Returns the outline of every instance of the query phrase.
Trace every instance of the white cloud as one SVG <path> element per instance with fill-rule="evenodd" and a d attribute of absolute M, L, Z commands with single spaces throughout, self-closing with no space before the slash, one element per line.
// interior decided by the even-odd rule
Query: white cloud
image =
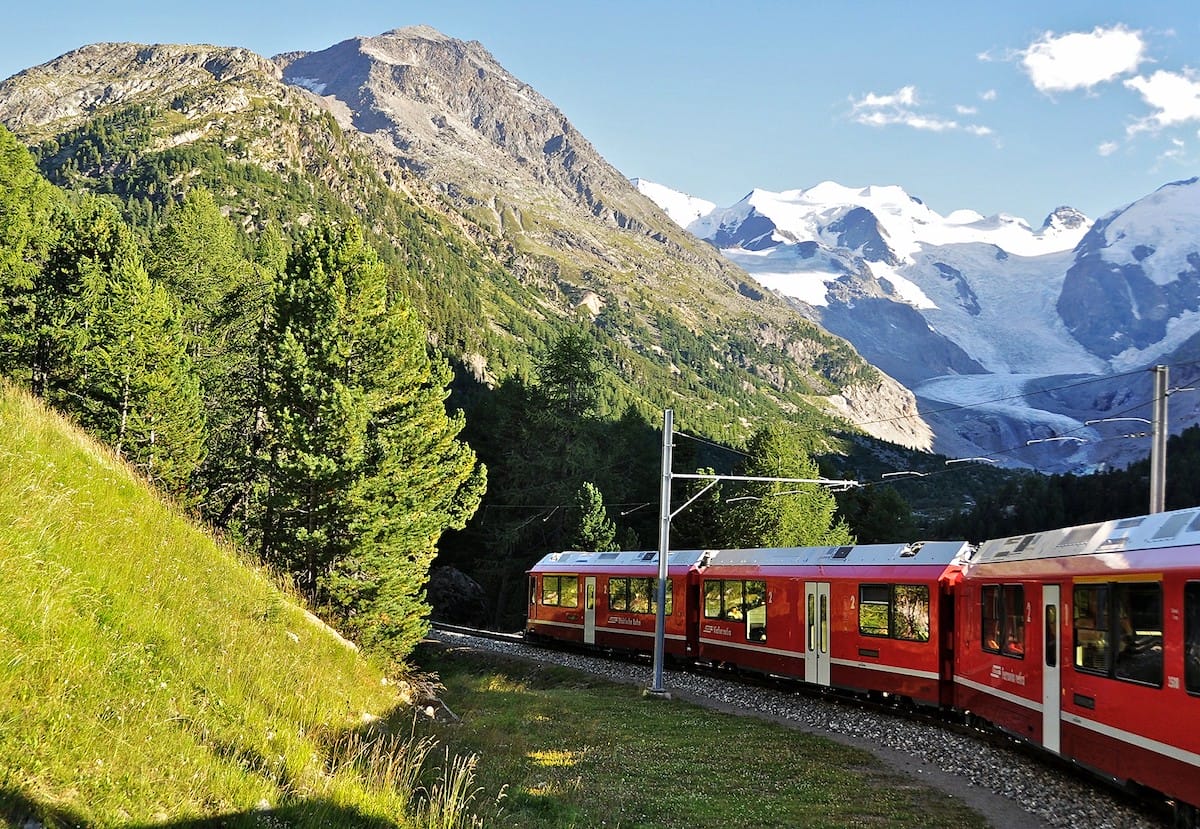
<path fill-rule="evenodd" d="M 851 117 L 856 123 L 876 127 L 899 125 L 922 131 L 941 132 L 961 130 L 977 135 L 990 135 L 993 131 L 987 127 L 970 124 L 961 124 L 956 120 L 921 111 L 921 103 L 915 86 L 907 85 L 890 94 L 879 94 L 870 92 L 858 99 L 851 99 Z M 960 115 L 973 114 L 974 108 L 956 107 Z"/>
<path fill-rule="evenodd" d="M 1200 83 L 1192 75 L 1160 70 L 1148 77 L 1140 76 L 1125 81 L 1125 86 L 1138 92 L 1146 103 L 1155 110 L 1152 114 L 1130 126 L 1127 131 L 1131 134 L 1151 130 L 1200 119 Z"/>
<path fill-rule="evenodd" d="M 1040 91 L 1046 93 L 1090 88 L 1136 70 L 1146 58 L 1144 41 L 1140 32 L 1118 25 L 1111 28 L 1096 27 L 1091 33 L 1077 32 L 1059 35 L 1049 31 L 1020 54 L 1022 65 L 1034 86 Z"/>
<path fill-rule="evenodd" d="M 1114 141 L 1107 141 L 1100 144 L 1097 148 L 1099 155 L 1106 157 L 1112 155 L 1119 147 L 1118 143 Z"/>
<path fill-rule="evenodd" d="M 956 112 L 961 115 L 972 115 L 977 114 L 978 110 L 976 107 L 959 104 L 955 106 Z"/>
<path fill-rule="evenodd" d="M 855 111 L 863 109 L 873 109 L 895 107 L 910 107 L 917 103 L 915 86 L 910 85 L 901 88 L 891 95 L 877 95 L 873 93 L 869 93 L 860 100 L 852 102 L 852 106 Z"/>
<path fill-rule="evenodd" d="M 980 98 L 985 101 L 994 101 L 997 97 L 997 93 L 995 89 L 989 89 L 980 94 Z"/>

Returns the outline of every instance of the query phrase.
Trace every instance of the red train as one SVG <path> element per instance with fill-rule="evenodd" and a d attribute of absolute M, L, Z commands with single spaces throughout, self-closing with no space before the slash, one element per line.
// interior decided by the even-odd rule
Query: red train
<path fill-rule="evenodd" d="M 974 717 L 1121 783 L 1150 788 L 1175 801 L 1179 826 L 1200 827 L 1200 508 L 992 540 L 975 548 L 962 541 L 888 545 L 670 552 L 664 646 L 669 656 L 793 677 L 820 686 L 890 695 Z M 657 552 L 567 552 L 547 555 L 530 570 L 526 636 L 583 643 L 602 648 L 651 651 L 655 622 Z"/>

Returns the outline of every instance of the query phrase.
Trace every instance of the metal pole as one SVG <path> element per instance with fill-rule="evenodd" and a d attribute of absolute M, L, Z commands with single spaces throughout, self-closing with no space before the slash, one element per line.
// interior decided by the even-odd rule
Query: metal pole
<path fill-rule="evenodd" d="M 1165 508 L 1166 463 L 1166 449 L 1169 426 L 1167 418 L 1168 378 L 1168 367 L 1164 365 L 1156 365 L 1152 370 L 1154 374 L 1154 386 L 1150 467 L 1150 501 L 1149 512 L 1153 514 L 1163 512 Z"/>
<path fill-rule="evenodd" d="M 653 686 L 647 693 L 656 696 L 668 696 L 663 683 L 663 669 L 665 646 L 665 611 L 671 513 L 672 454 L 673 432 L 673 410 L 664 409 L 660 502 L 658 564 L 657 599 L 653 663 Z"/>

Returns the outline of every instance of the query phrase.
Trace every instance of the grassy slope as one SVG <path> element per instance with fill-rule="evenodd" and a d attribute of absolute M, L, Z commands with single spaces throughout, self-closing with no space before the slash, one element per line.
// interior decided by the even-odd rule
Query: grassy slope
<path fill-rule="evenodd" d="M 5 588 L 0 604 L 0 817 L 105 825 L 176 823 L 225 815 L 235 824 L 253 824 L 264 803 L 281 810 L 293 825 L 373 824 L 369 818 L 404 815 L 405 796 L 372 791 L 361 771 L 338 759 L 337 745 L 361 748 L 363 723 L 398 706 L 399 689 L 354 651 L 312 621 L 262 573 L 254 570 L 164 504 L 109 453 L 26 396 L 0 385 L 0 582 Z"/>
<path fill-rule="evenodd" d="M 421 666 L 437 670 L 446 686 L 446 703 L 462 718 L 460 723 L 439 723 L 434 733 L 459 750 L 479 755 L 476 781 L 489 793 L 507 785 L 502 803 L 507 825 L 524 829 L 582 829 L 728 829 L 732 827 L 837 829 L 844 827 L 955 829 L 984 826 L 984 819 L 960 801 L 884 769 L 881 762 L 866 752 L 755 719 L 719 713 L 681 701 L 646 700 L 634 686 L 617 685 L 563 668 L 509 660 L 493 654 L 430 646 L 417 651 Z"/>

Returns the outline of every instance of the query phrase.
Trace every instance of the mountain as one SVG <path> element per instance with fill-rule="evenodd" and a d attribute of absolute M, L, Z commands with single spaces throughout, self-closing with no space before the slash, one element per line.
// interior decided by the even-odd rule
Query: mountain
<path fill-rule="evenodd" d="M 677 224 L 686 227 L 694 221 L 712 212 L 717 207 L 713 202 L 679 193 L 668 188 L 650 181 L 635 178 L 630 181 L 636 189 L 657 204 Z"/>
<path fill-rule="evenodd" d="M 851 188 L 831 182 L 779 193 L 756 190 L 729 208 L 715 208 L 688 222 L 687 228 L 830 331 L 848 339 L 867 359 L 915 391 L 935 432 L 935 450 L 957 456 L 998 454 L 1003 462 L 1057 471 L 1126 462 L 1149 451 L 1145 444 L 1107 439 L 1106 427 L 1085 427 L 1085 420 L 1125 415 L 1149 416 L 1150 378 L 1145 369 L 1157 363 L 1183 362 L 1200 346 L 1200 185 L 1195 179 L 1173 183 L 1094 222 L 1070 207 L 1057 207 L 1037 229 L 1022 219 L 1004 214 L 988 217 L 963 209 L 943 217 L 898 186 Z M 662 203 L 683 204 L 687 198 L 659 185 L 641 184 L 642 192 Z M 1181 399 L 1171 417 L 1175 432 L 1195 420 L 1197 406 Z M 1027 440 L 1074 434 L 1089 441 L 1026 448 Z M 1177 386 L 1197 375 L 1194 365 L 1179 366 Z"/>
<path fill-rule="evenodd" d="M 344 41 L 322 51 L 263 58 L 245 50 L 210 46 L 110 44 L 90 45 L 0 82 L 0 122 L 37 150 L 43 172 L 62 187 L 112 193 L 133 209 L 150 215 L 191 181 L 211 187 L 251 233 L 273 221 L 286 227 L 307 222 L 316 211 L 363 218 L 404 274 L 401 280 L 429 321 L 432 340 L 486 385 L 523 372 L 558 332 L 583 322 L 599 337 L 612 373 L 613 397 L 639 400 L 648 408 L 675 406 L 678 420 L 713 436 L 740 440 L 758 421 L 784 413 L 797 419 L 846 417 L 880 436 L 914 447 L 928 447 L 930 436 L 909 391 L 868 364 L 844 341 L 829 334 L 681 228 L 614 169 L 547 99 L 506 71 L 480 44 L 459 42 L 425 26 Z"/>

